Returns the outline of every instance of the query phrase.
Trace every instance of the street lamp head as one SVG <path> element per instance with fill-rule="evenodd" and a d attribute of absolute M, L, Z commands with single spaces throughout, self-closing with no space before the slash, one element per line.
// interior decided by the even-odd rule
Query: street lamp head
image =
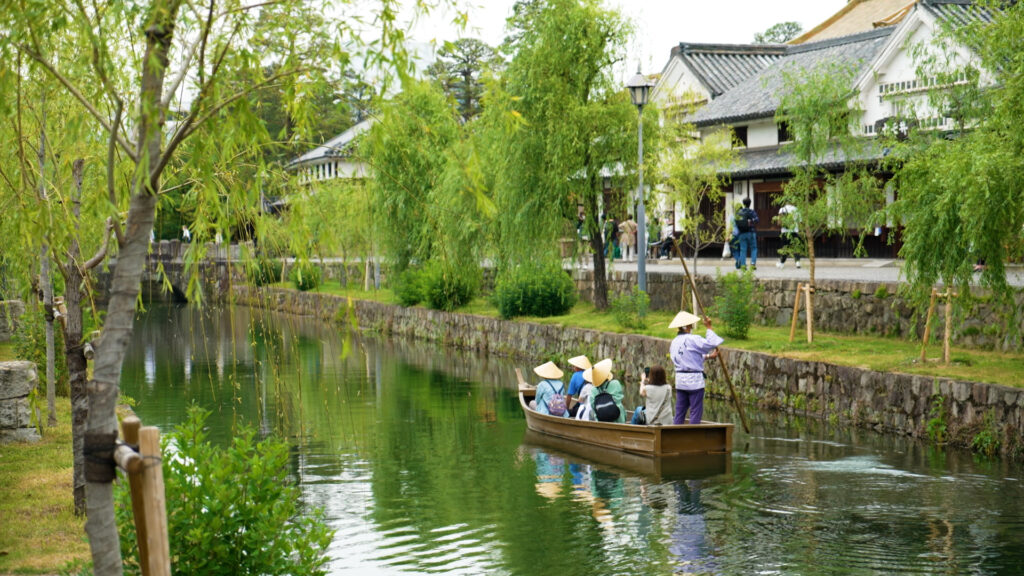
<path fill-rule="evenodd" d="M 640 109 L 647 104 L 650 90 L 652 85 L 646 77 L 638 70 L 637 74 L 628 81 L 627 88 L 629 89 L 632 103 Z"/>

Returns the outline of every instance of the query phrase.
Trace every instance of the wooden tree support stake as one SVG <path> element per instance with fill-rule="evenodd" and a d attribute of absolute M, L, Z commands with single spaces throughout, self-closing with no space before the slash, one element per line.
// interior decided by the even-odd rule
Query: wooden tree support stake
<path fill-rule="evenodd" d="M 951 361 L 952 313 L 952 300 L 957 297 L 957 293 L 948 288 L 945 292 L 940 293 L 933 287 L 930 299 L 922 341 L 920 360 L 922 362 L 926 362 L 926 351 L 928 342 L 931 335 L 931 323 L 934 316 L 937 301 L 940 299 L 944 300 L 945 322 L 943 340 L 943 362 L 948 365 Z"/>
<path fill-rule="evenodd" d="M 798 322 L 798 315 L 800 304 L 803 287 L 803 283 L 798 283 L 795 294 L 792 318 L 791 323 L 791 328 L 789 338 L 789 342 L 792 343 L 795 337 L 795 333 Z"/>
<path fill-rule="evenodd" d="M 719 351 L 718 356 L 719 364 L 725 379 L 728 384 L 733 401 L 741 420 L 744 431 L 749 434 L 750 431 L 743 408 L 735 392 L 734 386 L 722 353 Z M 677 243 L 674 243 L 673 246 L 676 253 L 683 265 L 686 276 L 688 280 L 695 300 L 700 309 L 700 313 L 705 319 L 707 317 L 696 287 L 695 281 L 689 270 L 688 266 Z"/>
<path fill-rule="evenodd" d="M 930 336 L 931 321 L 933 317 L 935 309 L 937 296 L 937 291 L 933 287 L 931 292 L 922 341 L 920 359 L 921 363 L 926 362 L 926 352 L 927 346 Z"/>
<path fill-rule="evenodd" d="M 813 286 L 809 284 L 804 286 L 807 315 L 807 340 L 808 344 L 813 343 L 813 320 L 814 316 L 813 307 L 813 295 L 815 291 Z"/>
<path fill-rule="evenodd" d="M 142 575 L 147 576 L 171 576 L 165 497 L 158 429 L 154 427 L 142 427 L 138 417 L 130 416 L 122 420 L 122 434 L 125 443 L 116 448 L 115 455 L 118 465 L 128 473 L 133 514 L 135 522 Z"/>

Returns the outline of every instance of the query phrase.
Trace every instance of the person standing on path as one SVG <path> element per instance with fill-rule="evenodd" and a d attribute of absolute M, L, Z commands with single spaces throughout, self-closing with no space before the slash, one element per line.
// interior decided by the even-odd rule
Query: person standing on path
<path fill-rule="evenodd" d="M 796 264 L 796 268 L 800 268 L 800 254 L 797 250 L 798 244 L 797 240 L 799 231 L 797 221 L 796 207 L 788 203 L 779 209 L 777 220 L 781 228 L 781 235 L 782 245 L 780 251 L 780 260 L 776 265 L 779 269 L 784 268 L 788 256 L 793 255 Z"/>
<path fill-rule="evenodd" d="M 627 220 L 619 224 L 619 242 L 622 249 L 622 256 L 625 261 L 632 261 L 636 258 L 637 242 L 637 231 L 638 227 L 631 214 L 627 216 Z"/>
<path fill-rule="evenodd" d="M 756 225 L 758 222 L 758 217 L 755 211 L 750 208 L 751 200 L 748 196 L 742 200 L 743 206 L 736 214 L 735 219 L 735 225 L 739 234 L 741 253 L 736 264 L 736 268 L 739 269 L 746 265 L 747 256 L 749 251 L 751 261 L 751 268 L 756 271 L 757 255 L 757 240 Z"/>
<path fill-rule="evenodd" d="M 704 374 L 704 359 L 718 356 L 717 348 L 725 341 L 713 331 L 710 319 L 706 317 L 702 320 L 706 328 L 706 337 L 701 337 L 692 333 L 692 329 L 701 319 L 694 315 L 685 311 L 680 311 L 670 324 L 668 328 L 677 328 L 677 334 L 670 344 L 670 356 L 675 369 L 676 406 L 674 424 L 682 424 L 686 422 L 686 413 L 690 411 L 689 424 L 698 424 L 702 421 L 706 378 Z"/>

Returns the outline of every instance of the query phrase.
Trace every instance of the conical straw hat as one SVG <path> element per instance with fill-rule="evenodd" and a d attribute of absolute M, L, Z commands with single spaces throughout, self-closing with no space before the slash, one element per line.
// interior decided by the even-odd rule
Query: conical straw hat
<path fill-rule="evenodd" d="M 584 371 L 584 380 L 590 382 L 595 386 L 599 386 L 608 380 L 611 376 L 612 361 L 608 358 L 597 363 L 591 369 Z"/>
<path fill-rule="evenodd" d="M 534 368 L 534 372 L 539 376 L 546 379 L 562 379 L 563 373 L 554 363 L 550 361 Z"/>
<path fill-rule="evenodd" d="M 590 369 L 592 365 L 588 358 L 584 355 L 580 355 L 569 359 L 568 362 L 571 365 L 584 370 Z"/>
<path fill-rule="evenodd" d="M 680 311 L 674 318 L 672 322 L 668 326 L 670 329 L 684 327 L 696 324 L 700 321 L 699 317 L 685 311 Z"/>

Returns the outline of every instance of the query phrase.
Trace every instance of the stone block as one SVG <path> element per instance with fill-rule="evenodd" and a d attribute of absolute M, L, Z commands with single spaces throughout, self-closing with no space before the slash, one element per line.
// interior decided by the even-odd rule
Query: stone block
<path fill-rule="evenodd" d="M 27 397 L 20 399 L 16 399 L 0 401 L 0 429 L 8 429 L 27 428 L 31 426 L 31 416 L 29 404 Z"/>
<path fill-rule="evenodd" d="M 0 401 L 10 399 L 27 397 L 37 384 L 37 377 L 34 363 L 27 361 L 11 361 L 9 362 L 0 362 Z"/>
<path fill-rule="evenodd" d="M 0 444 L 16 442 L 38 442 L 41 438 L 36 428 L 0 429 Z"/>

